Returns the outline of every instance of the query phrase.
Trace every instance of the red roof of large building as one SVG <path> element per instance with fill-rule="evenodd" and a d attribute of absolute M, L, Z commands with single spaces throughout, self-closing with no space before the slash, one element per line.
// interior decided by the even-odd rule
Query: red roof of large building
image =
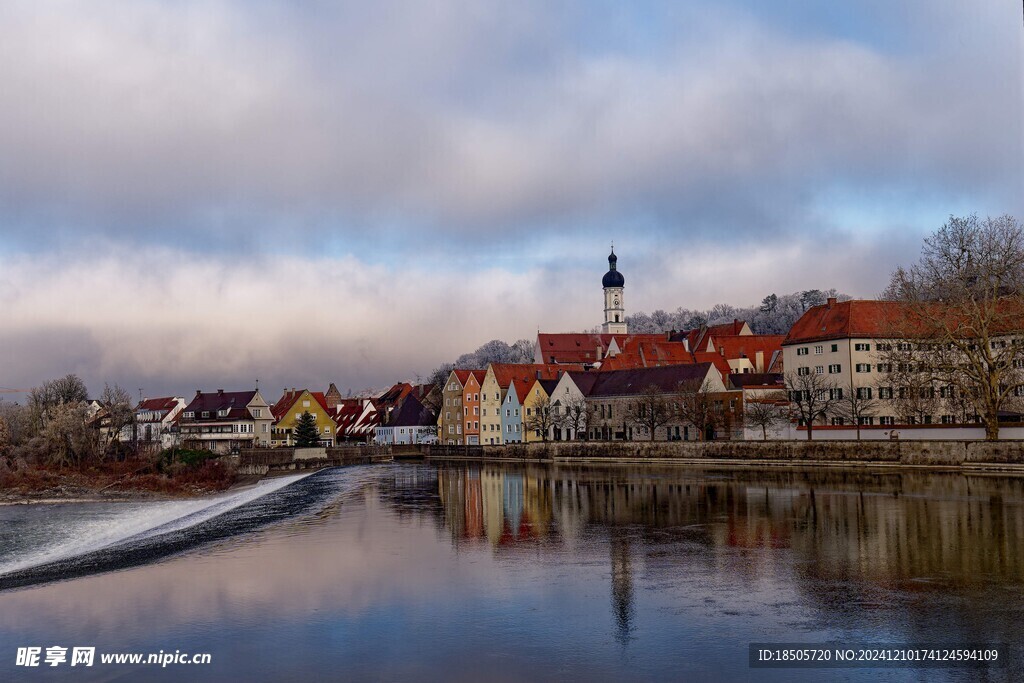
<path fill-rule="evenodd" d="M 796 321 L 783 341 L 783 345 L 790 345 L 818 341 L 847 338 L 891 338 L 898 323 L 906 318 L 905 304 L 894 301 L 853 300 L 838 302 L 833 300 L 825 304 L 811 307 Z"/>

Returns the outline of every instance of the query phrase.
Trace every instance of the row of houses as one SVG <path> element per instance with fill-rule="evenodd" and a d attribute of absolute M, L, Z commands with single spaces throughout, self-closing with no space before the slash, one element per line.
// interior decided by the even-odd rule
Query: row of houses
<path fill-rule="evenodd" d="M 909 438 L 983 438 L 984 432 L 977 414 L 964 413 L 963 405 L 944 387 L 929 389 L 929 408 L 910 415 L 899 399 L 906 389 L 893 384 L 888 349 L 906 340 L 887 340 L 888 323 L 901 312 L 896 302 L 831 300 L 809 309 L 786 335 L 755 335 L 744 321 L 657 335 L 617 333 L 571 334 L 538 333 L 533 364 L 493 363 L 482 369 L 453 369 L 443 386 L 398 383 L 376 397 L 344 398 L 333 383 L 326 391 L 286 388 L 275 402 L 268 402 L 259 391 L 198 391 L 189 401 L 182 397 L 147 398 L 137 405 L 135 422 L 121 438 L 168 447 L 186 443 L 224 453 L 250 446 L 294 446 L 294 431 L 304 412 L 313 416 L 323 445 L 358 442 L 401 444 L 498 445 L 553 440 L 659 440 L 805 438 L 807 426 L 793 409 L 783 374 L 827 377 L 834 392 L 850 391 L 873 399 L 873 409 L 852 419 L 839 413 L 820 416 L 815 422 L 815 438 L 854 438 Z M 773 405 L 780 417 L 770 429 L 756 430 L 744 418 L 749 406 Z M 692 409 L 696 387 L 706 405 L 704 414 Z M 652 401 L 663 407 L 664 416 L 651 417 Z M 1006 415 L 1006 420 L 1019 422 L 1020 415 Z M 1004 343 L 1017 343 L 1011 334 Z"/>
<path fill-rule="evenodd" d="M 165 448 L 184 446 L 207 449 L 222 453 L 235 452 L 244 447 L 285 447 L 295 445 L 295 429 L 300 419 L 307 413 L 313 418 L 323 446 L 360 442 L 417 443 L 429 432 L 436 431 L 436 414 L 425 407 L 437 392 L 432 385 L 397 383 L 377 397 L 344 398 L 332 382 L 326 391 L 293 388 L 284 390 L 276 401 L 269 403 L 258 389 L 242 391 L 197 391 L 190 400 L 180 397 L 145 398 L 136 406 L 134 423 L 124 428 L 120 436 L 120 441 Z"/>

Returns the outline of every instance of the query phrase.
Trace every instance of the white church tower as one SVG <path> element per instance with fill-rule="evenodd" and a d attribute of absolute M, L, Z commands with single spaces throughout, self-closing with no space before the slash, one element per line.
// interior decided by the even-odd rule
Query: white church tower
<path fill-rule="evenodd" d="M 623 292 L 624 284 L 624 278 L 621 273 L 617 271 L 617 258 L 614 252 L 614 245 L 608 258 L 610 270 L 604 275 L 602 282 L 604 293 L 604 306 L 605 318 L 602 328 L 602 332 L 608 334 L 627 334 L 627 328 L 625 317 Z"/>

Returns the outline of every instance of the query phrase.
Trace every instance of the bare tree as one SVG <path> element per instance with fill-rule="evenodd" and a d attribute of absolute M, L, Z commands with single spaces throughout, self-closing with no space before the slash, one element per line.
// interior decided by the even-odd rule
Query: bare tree
<path fill-rule="evenodd" d="M 539 435 L 544 442 L 548 441 L 549 433 L 552 427 L 556 425 L 558 419 L 554 412 L 550 397 L 544 394 L 540 394 L 531 405 L 525 409 L 528 411 L 524 423 L 524 429 L 532 430 Z"/>
<path fill-rule="evenodd" d="M 710 383 L 706 380 L 694 379 L 681 382 L 677 385 L 674 397 L 676 401 L 673 408 L 677 418 L 694 426 L 698 435 L 698 440 L 703 440 L 709 430 L 718 425 L 720 416 L 714 405 Z"/>
<path fill-rule="evenodd" d="M 591 415 L 590 407 L 583 395 L 574 395 L 565 400 L 562 404 L 558 422 L 558 426 L 566 430 L 571 434 L 573 439 L 580 439 L 589 440 L 589 431 Z"/>
<path fill-rule="evenodd" d="M 1020 335 L 1024 330 L 1024 228 L 1011 216 L 982 219 L 972 216 L 951 218 L 925 241 L 919 261 L 908 269 L 900 268 L 894 272 L 885 295 L 902 303 L 905 310 L 894 320 L 892 333 L 895 338 L 919 341 L 913 348 L 915 361 L 942 386 L 951 386 L 974 402 L 977 414 L 985 425 L 987 440 L 999 439 L 999 414 L 1009 408 L 1019 409 L 1019 387 L 1023 381 L 1024 349 Z"/>
<path fill-rule="evenodd" d="M 627 414 L 627 421 L 633 425 L 641 427 L 649 433 L 652 441 L 657 441 L 657 429 L 666 426 L 675 416 L 671 402 L 662 389 L 655 385 L 650 385 L 636 396 L 636 402 L 632 405 Z"/>
<path fill-rule="evenodd" d="M 119 443 L 123 431 L 127 428 L 135 425 L 135 412 L 132 405 L 132 398 L 128 391 L 116 384 L 112 386 L 106 383 L 99 399 L 106 412 L 105 423 L 106 434 L 104 436 L 107 444 Z"/>
<path fill-rule="evenodd" d="M 780 402 L 771 398 L 764 398 L 760 399 L 751 399 L 744 404 L 744 422 L 750 429 L 761 429 L 763 440 L 767 440 L 767 431 L 772 430 L 784 420 L 785 412 L 785 401 L 781 407 Z"/>
<path fill-rule="evenodd" d="M 824 375 L 815 373 L 801 374 L 791 371 L 784 374 L 784 381 L 791 405 L 801 421 L 807 428 L 807 440 L 813 440 L 814 420 L 825 419 L 834 414 L 844 392 Z"/>
<path fill-rule="evenodd" d="M 836 415 L 848 420 L 856 427 L 856 439 L 861 440 L 861 426 L 866 419 L 875 416 L 879 408 L 879 402 L 877 396 L 878 390 L 874 387 L 855 387 L 849 385 L 842 388 L 842 394 L 837 403 L 834 411 Z"/>

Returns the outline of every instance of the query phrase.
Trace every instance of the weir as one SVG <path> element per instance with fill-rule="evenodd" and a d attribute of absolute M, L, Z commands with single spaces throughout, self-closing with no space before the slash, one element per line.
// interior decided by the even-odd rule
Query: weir
<path fill-rule="evenodd" d="M 272 472 L 303 470 L 311 471 L 345 465 L 381 463 L 393 461 L 391 446 L 366 445 L 362 446 L 351 446 L 308 448 L 270 448 L 244 449 L 239 453 L 238 473 L 244 475 L 264 476 Z"/>

